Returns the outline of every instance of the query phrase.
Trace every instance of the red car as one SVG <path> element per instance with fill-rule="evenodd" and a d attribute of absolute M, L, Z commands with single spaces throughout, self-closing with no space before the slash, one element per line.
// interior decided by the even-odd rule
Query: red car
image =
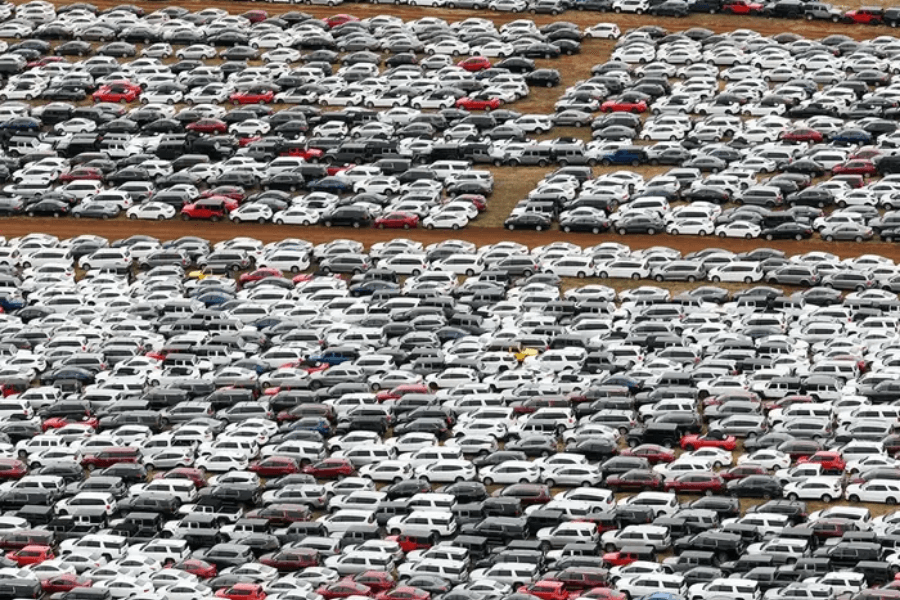
<path fill-rule="evenodd" d="M 260 281 L 267 278 L 274 277 L 282 277 L 283 273 L 280 270 L 272 268 L 260 268 L 248 273 L 242 274 L 239 279 L 239 283 L 243 285 L 244 284 L 252 282 Z"/>
<path fill-rule="evenodd" d="M 114 82 L 101 86 L 97 91 L 92 94 L 92 97 L 95 102 L 128 103 L 135 101 L 139 98 L 142 88 L 138 85 L 123 81 Z"/>
<path fill-rule="evenodd" d="M 631 448 L 623 449 L 620 453 L 621 456 L 629 456 L 646 458 L 651 464 L 668 463 L 675 460 L 675 455 L 673 450 L 654 444 L 644 444 Z"/>
<path fill-rule="evenodd" d="M 382 593 L 391 589 L 396 585 L 396 581 L 390 573 L 382 571 L 365 571 L 355 575 L 350 578 L 353 582 L 366 586 L 373 592 L 378 593 Z"/>
<path fill-rule="evenodd" d="M 28 69 L 45 66 L 49 64 L 61 62 L 65 62 L 65 58 L 61 56 L 46 56 L 34 61 L 28 62 L 25 67 Z"/>
<path fill-rule="evenodd" d="M 333 28 L 346 23 L 359 21 L 359 18 L 352 15 L 342 13 L 328 17 L 322 20 L 329 28 Z"/>
<path fill-rule="evenodd" d="M 52 547 L 44 545 L 27 545 L 19 550 L 10 552 L 6 554 L 6 558 L 15 562 L 19 567 L 38 564 L 51 559 L 55 558 Z"/>
<path fill-rule="evenodd" d="M 229 96 L 229 100 L 235 105 L 254 104 L 266 104 L 274 102 L 274 93 L 271 89 L 263 87 L 251 87 L 251 88 L 233 93 Z"/>
<path fill-rule="evenodd" d="M 491 62 L 487 58 L 480 56 L 474 56 L 465 59 L 457 63 L 457 66 L 469 72 L 477 72 L 483 70 L 490 69 L 492 66 Z"/>
<path fill-rule="evenodd" d="M 385 541 L 390 541 L 397 542 L 404 553 L 407 553 L 416 550 L 422 550 L 430 548 L 433 546 L 433 542 L 431 538 L 423 536 L 404 534 L 401 535 L 387 536 Z"/>
<path fill-rule="evenodd" d="M 503 103 L 499 98 L 486 96 L 477 95 L 475 96 L 459 98 L 456 102 L 456 107 L 461 109 L 470 110 L 481 110 L 488 111 L 498 109 Z"/>
<path fill-rule="evenodd" d="M 869 160 L 858 159 L 856 160 L 850 160 L 842 164 L 833 167 L 832 172 L 835 175 L 845 174 L 868 175 L 873 175 L 877 173 L 876 168 L 873 162 Z"/>
<path fill-rule="evenodd" d="M 239 16 L 246 18 L 252 23 L 256 23 L 264 21 L 268 18 L 268 13 L 264 10 L 249 10 Z"/>
<path fill-rule="evenodd" d="M 619 475 L 611 475 L 606 478 L 606 486 L 615 491 L 629 491 L 662 490 L 664 487 L 664 477 L 657 473 L 651 471 L 640 469 L 633 469 Z"/>
<path fill-rule="evenodd" d="M 238 207 L 238 203 L 230 199 L 221 199 L 217 197 L 214 199 L 209 198 L 199 200 L 194 203 L 185 205 L 181 211 L 182 220 L 201 219 L 215 221 L 226 218 L 227 214 Z"/>
<path fill-rule="evenodd" d="M 218 119 L 210 118 L 204 118 L 184 126 L 186 130 L 201 133 L 207 133 L 211 134 L 222 133 L 227 133 L 228 126 L 225 122 Z"/>
<path fill-rule="evenodd" d="M 535 582 L 529 585 L 524 585 L 518 588 L 517 592 L 520 594 L 529 594 L 537 597 L 543 600 L 569 600 L 570 596 L 570 592 L 566 590 L 565 586 L 562 582 L 549 580 Z"/>
<path fill-rule="evenodd" d="M 618 99 L 604 101 L 600 108 L 601 112 L 621 112 L 642 113 L 647 111 L 647 103 L 643 100 L 632 99 L 625 97 L 621 97 Z"/>
<path fill-rule="evenodd" d="M 327 458 L 317 463 L 303 467 L 302 472 L 312 475 L 317 478 L 326 479 L 352 475 L 354 471 L 353 465 L 349 460 L 340 458 Z"/>
<path fill-rule="evenodd" d="M 706 436 L 694 434 L 684 436 L 681 440 L 680 445 L 684 450 L 691 451 L 699 448 L 710 447 L 720 448 L 729 451 L 735 450 L 738 442 L 734 436 L 726 436 L 720 432 L 716 431 L 711 431 Z"/>
<path fill-rule="evenodd" d="M 319 556 L 316 550 L 305 548 L 291 548 L 264 555 L 260 558 L 260 563 L 273 567 L 282 572 L 292 572 L 319 565 Z"/>
<path fill-rule="evenodd" d="M 747 14 L 751 15 L 758 14 L 763 10 L 763 5 L 745 1 L 747 0 L 733 0 L 722 6 L 722 12 L 726 14 Z"/>
<path fill-rule="evenodd" d="M 357 583 L 349 579 L 343 579 L 328 585 L 319 587 L 315 592 L 327 600 L 332 600 L 338 598 L 344 598 L 357 595 L 364 596 L 372 596 L 372 591 L 368 586 Z"/>
<path fill-rule="evenodd" d="M 579 597 L 585 600 L 627 600 L 628 597 L 622 592 L 617 591 L 607 587 L 597 587 L 588 591 Z"/>
<path fill-rule="evenodd" d="M 419 218 L 416 214 L 401 211 L 397 211 L 378 217 L 374 222 L 374 227 L 381 229 L 390 228 L 398 228 L 407 229 L 416 228 L 419 223 Z"/>
<path fill-rule="evenodd" d="M 271 527 L 288 527 L 291 523 L 307 521 L 311 519 L 311 510 L 307 505 L 286 503 L 277 503 L 249 511 L 245 515 L 246 518 L 266 520 Z"/>
<path fill-rule="evenodd" d="M 203 579 L 208 579 L 217 576 L 217 569 L 216 565 L 207 562 L 196 558 L 188 558 L 172 565 L 172 568 L 178 569 L 197 576 Z"/>
<path fill-rule="evenodd" d="M 280 156 L 286 156 L 301 157 L 307 162 L 318 162 L 325 155 L 321 149 L 313 148 L 306 148 L 292 147 L 288 149 L 281 151 Z"/>
<path fill-rule="evenodd" d="M 17 459 L 11 458 L 0 458 L 0 480 L 13 479 L 18 479 L 24 476 L 28 471 L 27 466 L 25 463 Z"/>
<path fill-rule="evenodd" d="M 812 464 L 820 464 L 823 471 L 843 473 L 846 467 L 846 462 L 838 452 L 832 451 L 823 451 L 817 452 L 811 456 L 807 457 L 802 457 L 797 460 L 797 464 L 811 463 Z"/>
<path fill-rule="evenodd" d="M 86 415 L 85 418 L 79 420 L 71 419 L 64 417 L 53 417 L 46 419 L 42 422 L 42 430 L 46 432 L 51 429 L 58 429 L 71 424 L 82 424 L 87 425 L 94 429 L 99 429 L 99 420 L 98 418 Z"/>
<path fill-rule="evenodd" d="M 427 385 L 421 384 L 402 384 L 390 390 L 386 390 L 376 393 L 376 401 L 383 402 L 391 400 L 397 400 L 408 394 L 427 394 L 431 392 Z"/>
<path fill-rule="evenodd" d="M 765 475 L 769 473 L 766 468 L 760 465 L 750 464 L 743 464 L 731 468 L 720 473 L 721 477 L 726 481 L 729 481 L 746 477 L 753 475 Z"/>
<path fill-rule="evenodd" d="M 266 594 L 262 585 L 251 583 L 237 583 L 230 587 L 215 591 L 215 595 L 220 598 L 226 598 L 229 600 L 265 600 Z"/>
<path fill-rule="evenodd" d="M 806 142 L 820 143 L 824 140 L 824 136 L 819 131 L 809 128 L 799 128 L 781 133 L 779 137 L 782 141 L 797 142 L 797 143 Z"/>
<path fill-rule="evenodd" d="M 103 181 L 105 178 L 104 173 L 99 168 L 89 167 L 78 167 L 60 176 L 59 180 L 63 182 L 68 182 L 78 180 L 92 180 Z"/>
<path fill-rule="evenodd" d="M 379 593 L 375 596 L 376 600 L 428 600 L 432 597 L 430 593 L 422 589 L 416 587 L 400 585 L 392 590 Z"/>
<path fill-rule="evenodd" d="M 78 587 L 91 587 L 93 582 L 90 578 L 76 574 L 68 573 L 65 573 L 46 579 L 41 580 L 41 587 L 46 594 L 52 594 L 66 592 Z"/>
<path fill-rule="evenodd" d="M 200 469 L 189 467 L 178 467 L 163 473 L 157 473 L 153 479 L 187 479 L 193 482 L 196 488 L 200 489 L 207 486 L 207 481 L 203 473 Z"/>
<path fill-rule="evenodd" d="M 664 485 L 665 491 L 679 493 L 700 493 L 709 495 L 726 493 L 726 483 L 724 479 L 716 473 L 710 472 L 707 473 L 701 472 L 699 473 L 689 473 L 681 475 L 671 480 L 667 480 Z"/>
<path fill-rule="evenodd" d="M 637 559 L 634 553 L 621 550 L 602 554 L 603 563 L 612 566 L 626 566 L 636 561 Z"/>
<path fill-rule="evenodd" d="M 290 457 L 280 456 L 271 456 L 249 464 L 248 470 L 256 473 L 261 477 L 279 477 L 300 472 L 300 466 L 296 459 Z"/>
<path fill-rule="evenodd" d="M 851 23 L 873 25 L 882 24 L 884 15 L 881 8 L 877 7 L 863 7 L 856 10 L 850 10 L 844 14 L 844 22 Z"/>
<path fill-rule="evenodd" d="M 140 449 L 132 446 L 111 446 L 113 447 L 100 448 L 96 449 L 93 454 L 85 454 L 82 458 L 81 465 L 90 470 L 97 468 L 105 468 L 122 463 L 131 464 L 138 463 L 140 458 Z"/>
<path fill-rule="evenodd" d="M 463 194 L 452 199 L 455 202 L 460 201 L 471 202 L 480 213 L 487 209 L 487 200 L 485 196 L 478 194 Z"/>
<path fill-rule="evenodd" d="M 220 196 L 230 198 L 237 201 L 243 201 L 246 196 L 245 189 L 235 186 L 225 185 L 221 185 L 201 192 L 200 197 L 203 198 L 207 198 L 215 196 Z"/>

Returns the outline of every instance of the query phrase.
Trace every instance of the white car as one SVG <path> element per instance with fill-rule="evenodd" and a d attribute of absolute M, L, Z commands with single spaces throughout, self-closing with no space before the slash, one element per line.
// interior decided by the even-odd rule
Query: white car
<path fill-rule="evenodd" d="M 134 206 L 127 210 L 126 215 L 129 219 L 158 220 L 162 220 L 174 218 L 176 214 L 176 209 L 171 205 L 160 202 L 151 202 L 153 201 Z"/>
<path fill-rule="evenodd" d="M 819 500 L 823 502 L 828 502 L 843 497 L 843 489 L 839 477 L 825 477 L 813 477 L 797 482 L 792 482 L 783 487 L 783 493 L 784 497 L 790 500 Z"/>
<path fill-rule="evenodd" d="M 617 13 L 624 13 L 644 14 L 649 8 L 649 0 L 615 0 L 612 5 L 613 11 Z M 648 61 L 639 61 L 643 63 Z"/>
<path fill-rule="evenodd" d="M 420 466 L 415 469 L 415 474 L 418 478 L 428 482 L 439 483 L 450 483 L 466 481 L 473 481 L 476 477 L 477 471 L 470 461 L 466 460 L 442 460 L 435 463 Z"/>
<path fill-rule="evenodd" d="M 317 223 L 321 215 L 316 211 L 300 207 L 292 207 L 281 211 L 276 212 L 272 217 L 272 221 L 278 224 L 282 224 L 303 225 L 308 226 Z"/>
<path fill-rule="evenodd" d="M 273 215 L 272 209 L 266 205 L 257 203 L 248 203 L 240 206 L 229 214 L 229 218 L 235 223 L 251 222 L 254 221 L 260 223 L 268 222 L 272 219 Z"/>
<path fill-rule="evenodd" d="M 485 485 L 501 484 L 504 485 L 540 481 L 540 468 L 531 461 L 505 461 L 498 464 L 480 469 L 479 473 L 479 477 Z"/>
<path fill-rule="evenodd" d="M 201 60 L 214 58 L 217 56 L 217 52 L 215 48 L 209 45 L 195 44 L 176 51 L 176 57 L 180 59 Z"/>
<path fill-rule="evenodd" d="M 666 232 L 672 235 L 696 235 L 701 236 L 712 235 L 715 231 L 715 226 L 712 220 L 688 218 L 689 219 L 676 220 L 666 225 Z"/>
<path fill-rule="evenodd" d="M 446 39 L 435 43 L 429 44 L 425 46 L 425 53 L 429 55 L 447 55 L 456 56 L 465 55 L 470 53 L 470 47 L 467 43 L 453 39 Z"/>
<path fill-rule="evenodd" d="M 746 221 L 735 221 L 735 222 L 724 224 L 716 227 L 714 234 L 721 238 L 740 238 L 751 239 L 759 237 L 761 230 L 760 226 L 754 223 Z"/>
<path fill-rule="evenodd" d="M 428 229 L 450 229 L 457 230 L 463 228 L 468 225 L 469 219 L 465 214 L 459 213 L 448 213 L 442 212 L 427 217 L 422 220 L 422 226 Z"/>
<path fill-rule="evenodd" d="M 621 36 L 621 32 L 617 24 L 602 22 L 587 28 L 584 31 L 584 37 L 589 38 L 617 39 Z"/>
<path fill-rule="evenodd" d="M 874 479 L 861 484 L 852 484 L 848 485 L 844 495 L 845 499 L 851 502 L 872 502 L 892 504 L 896 504 L 900 499 L 900 481 Z"/>
<path fill-rule="evenodd" d="M 788 468 L 791 463 L 790 455 L 784 453 L 772 448 L 761 449 L 749 454 L 743 454 L 737 458 L 737 465 L 748 464 L 752 464 L 759 465 L 769 470 L 784 469 Z"/>

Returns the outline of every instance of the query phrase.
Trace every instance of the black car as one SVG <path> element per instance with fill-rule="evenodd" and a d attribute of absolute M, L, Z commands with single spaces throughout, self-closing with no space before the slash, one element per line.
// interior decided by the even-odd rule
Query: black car
<path fill-rule="evenodd" d="M 69 204 L 58 200 L 42 200 L 28 205 L 25 211 L 27 215 L 31 217 L 36 216 L 51 216 L 58 217 L 67 214 L 70 209 Z"/>
<path fill-rule="evenodd" d="M 322 217 L 321 223 L 327 227 L 338 226 L 351 226 L 355 228 L 368 227 L 372 225 L 373 219 L 370 213 L 363 208 L 351 206 L 336 207 L 336 209 Z"/>
<path fill-rule="evenodd" d="M 609 221 L 598 216 L 582 215 L 572 217 L 562 217 L 559 223 L 560 229 L 565 232 L 590 232 L 596 234 L 607 231 L 610 226 Z"/>
<path fill-rule="evenodd" d="M 794 239 L 799 241 L 805 239 L 809 239 L 813 234 L 813 229 L 809 224 L 799 223 L 783 223 L 775 227 L 763 229 L 759 236 L 767 240 L 782 239 Z"/>
<path fill-rule="evenodd" d="M 665 231 L 665 222 L 658 217 L 642 215 L 629 216 L 619 220 L 615 225 L 615 231 L 621 235 L 631 233 L 638 233 L 650 235 Z"/>
<path fill-rule="evenodd" d="M 552 220 L 547 216 L 542 213 L 532 212 L 527 212 L 512 216 L 504 220 L 504 227 L 509 230 L 522 229 L 532 229 L 536 231 L 548 230 L 552 224 Z"/>
<path fill-rule="evenodd" d="M 546 87 L 554 87 L 560 84 L 561 78 L 559 71 L 555 69 L 537 69 L 525 74 L 525 80 L 528 85 Z"/>
<path fill-rule="evenodd" d="M 546 457 L 556 453 L 557 449 L 557 441 L 555 437 L 544 435 L 528 435 L 516 440 L 512 441 L 506 444 L 505 449 L 524 452 L 527 456 L 532 457 L 540 456 Z M 485 485 L 490 485 L 486 480 Z"/>
<path fill-rule="evenodd" d="M 682 0 L 666 0 L 666 1 L 650 8 L 648 12 L 652 15 L 657 16 L 663 16 L 684 17 L 690 12 L 688 4 Z"/>
<path fill-rule="evenodd" d="M 740 479 L 729 481 L 727 488 L 730 495 L 739 497 L 774 498 L 780 498 L 782 494 L 782 485 L 774 476 L 764 475 L 753 475 Z"/>

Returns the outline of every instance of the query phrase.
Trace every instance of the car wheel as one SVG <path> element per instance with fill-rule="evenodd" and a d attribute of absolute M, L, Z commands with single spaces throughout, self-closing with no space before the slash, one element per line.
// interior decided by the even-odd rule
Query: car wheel
<path fill-rule="evenodd" d="M 795 493 L 791 493 L 787 495 L 788 500 L 794 501 L 797 501 L 799 498 L 797 494 Z"/>
<path fill-rule="evenodd" d="M 834 239 L 833 235 L 828 235 L 826 236 L 825 237 L 825 241 L 831 242 L 835 240 Z"/>
<path fill-rule="evenodd" d="M 664 280 L 664 278 L 662 274 L 658 274 L 652 278 L 658 282 L 663 282 Z"/>
<path fill-rule="evenodd" d="M 655 235 L 656 232 L 654 228 L 648 228 L 646 232 L 647 235 Z"/>

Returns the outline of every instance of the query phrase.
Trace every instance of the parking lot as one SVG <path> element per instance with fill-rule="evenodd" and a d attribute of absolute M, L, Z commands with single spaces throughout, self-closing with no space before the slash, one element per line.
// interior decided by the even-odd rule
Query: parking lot
<path fill-rule="evenodd" d="M 900 597 L 898 324 L 900 197 L 893 169 L 896 110 L 893 29 L 831 22 L 825 7 L 810 21 L 699 14 L 676 18 L 569 10 L 559 16 L 364 4 L 329 6 L 225 2 L 228 13 L 305 11 L 323 20 L 341 11 L 379 24 L 311 26 L 285 46 L 252 47 L 282 33 L 285 22 L 252 25 L 219 14 L 214 58 L 163 56 L 168 49 L 134 40 L 136 68 L 98 67 L 85 97 L 66 108 L 24 96 L 64 88 L 85 74 L 40 51 L 18 82 L 4 81 L 3 169 L 8 170 L 0 223 L 0 538 L 0 598 L 328 600 L 505 600 L 890 599 Z M 111 39 L 53 39 L 75 62 L 130 49 Z M 379 46 L 386 36 L 419 47 L 423 71 L 386 70 L 399 53 Z M 331 87 L 302 98 L 312 62 L 342 74 L 320 78 Z M 627 43 L 581 36 L 599 23 L 618 25 Z M 494 63 L 530 57 L 539 76 L 498 70 Z M 339 55 L 306 44 L 320 31 L 341 41 Z M 75 5 L 69 26 L 105 32 Z M 455 66 L 469 43 L 496 55 Z M 689 35 L 628 34 L 628 29 L 652 24 Z M 170 50 L 185 51 L 200 28 L 184 27 Z M 377 112 L 360 121 L 337 105 L 348 101 Z M 186 100 L 211 85 L 222 98 Z M 791 29 L 807 39 L 767 39 Z M 111 13 L 135 28 L 128 7 Z M 411 118 L 403 126 L 382 116 L 391 112 Z"/>

